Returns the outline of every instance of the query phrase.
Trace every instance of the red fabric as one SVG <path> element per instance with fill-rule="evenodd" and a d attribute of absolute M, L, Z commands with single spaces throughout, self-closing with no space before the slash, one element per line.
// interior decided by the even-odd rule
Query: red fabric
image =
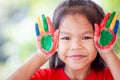
<path fill-rule="evenodd" d="M 31 80 L 69 80 L 69 79 L 64 72 L 63 68 L 56 69 L 50 68 L 46 68 L 48 69 L 41 69 L 37 70 L 33 76 L 32 76 Z M 93 69 L 88 76 L 87 76 L 85 80 L 114 80 L 108 68 L 104 69 L 104 70 L 99 72 L 95 72 Z"/>

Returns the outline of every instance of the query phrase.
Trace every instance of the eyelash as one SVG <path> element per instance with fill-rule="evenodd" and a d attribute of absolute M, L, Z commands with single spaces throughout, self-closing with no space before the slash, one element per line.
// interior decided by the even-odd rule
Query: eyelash
<path fill-rule="evenodd" d="M 83 36 L 82 39 L 83 40 L 94 39 L 92 37 L 88 36 Z M 64 38 L 60 38 L 63 40 L 71 40 L 70 37 L 62 37 Z"/>
<path fill-rule="evenodd" d="M 62 37 L 64 38 L 60 38 L 63 40 L 70 40 L 70 37 Z"/>
<path fill-rule="evenodd" d="M 82 39 L 83 40 L 94 39 L 92 37 L 88 36 L 83 36 Z"/>

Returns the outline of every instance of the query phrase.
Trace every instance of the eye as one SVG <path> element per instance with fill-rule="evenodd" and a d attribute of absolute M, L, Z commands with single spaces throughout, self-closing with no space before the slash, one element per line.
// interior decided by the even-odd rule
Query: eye
<path fill-rule="evenodd" d="M 82 40 L 85 40 L 94 39 L 90 36 L 84 36 L 83 35 Z"/>
<path fill-rule="evenodd" d="M 65 40 L 70 40 L 70 37 L 63 37 L 60 39 Z"/>

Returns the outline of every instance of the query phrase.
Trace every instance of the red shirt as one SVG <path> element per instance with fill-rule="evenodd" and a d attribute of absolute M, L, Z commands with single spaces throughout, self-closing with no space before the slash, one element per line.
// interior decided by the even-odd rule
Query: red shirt
<path fill-rule="evenodd" d="M 38 69 L 32 77 L 31 80 L 70 80 L 65 73 L 63 68 L 56 69 L 52 68 L 47 68 L 45 69 Z M 88 76 L 87 76 L 85 80 L 114 80 L 108 68 L 105 68 L 105 69 L 99 72 L 95 72 L 93 69 Z"/>

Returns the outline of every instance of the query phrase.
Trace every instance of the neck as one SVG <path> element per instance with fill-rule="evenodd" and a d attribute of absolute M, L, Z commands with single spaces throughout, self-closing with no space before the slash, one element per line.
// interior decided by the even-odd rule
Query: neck
<path fill-rule="evenodd" d="M 70 79 L 71 80 L 83 80 L 87 77 L 90 72 L 90 66 L 80 69 L 72 69 L 69 67 L 65 66 L 64 70 L 66 74 Z"/>

